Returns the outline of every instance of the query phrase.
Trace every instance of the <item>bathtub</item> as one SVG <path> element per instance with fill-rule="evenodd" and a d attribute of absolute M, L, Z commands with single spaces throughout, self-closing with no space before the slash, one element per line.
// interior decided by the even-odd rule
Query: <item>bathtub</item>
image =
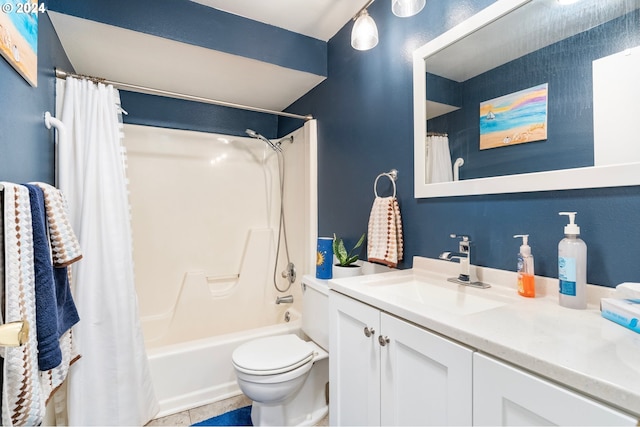
<path fill-rule="evenodd" d="M 151 374 L 156 394 L 159 401 L 160 411 L 155 418 L 168 415 L 235 396 L 240 394 L 231 360 L 232 351 L 243 343 L 253 339 L 268 336 L 295 333 L 301 335 L 299 313 L 293 309 L 289 309 L 289 323 L 282 319 L 281 323 L 245 331 L 221 335 L 178 344 L 160 346 L 147 349 Z"/>

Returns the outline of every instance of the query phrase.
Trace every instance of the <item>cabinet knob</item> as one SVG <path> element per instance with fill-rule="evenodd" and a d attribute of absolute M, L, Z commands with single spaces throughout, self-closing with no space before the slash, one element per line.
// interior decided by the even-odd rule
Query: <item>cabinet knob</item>
<path fill-rule="evenodd" d="M 364 335 L 367 337 L 371 337 L 375 332 L 376 331 L 372 328 L 366 327 L 365 325 L 364 330 Z"/>
<path fill-rule="evenodd" d="M 378 338 L 379 343 L 381 346 L 385 346 L 390 343 L 390 340 L 388 336 L 384 336 L 380 335 Z"/>

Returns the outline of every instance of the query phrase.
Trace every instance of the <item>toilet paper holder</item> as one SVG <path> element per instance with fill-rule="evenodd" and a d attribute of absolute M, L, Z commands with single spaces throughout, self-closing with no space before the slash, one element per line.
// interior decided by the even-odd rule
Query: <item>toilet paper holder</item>
<path fill-rule="evenodd" d="M 11 347 L 18 347 L 27 342 L 29 335 L 29 323 L 26 321 L 17 321 L 4 324 L 0 326 L 0 346 Z"/>

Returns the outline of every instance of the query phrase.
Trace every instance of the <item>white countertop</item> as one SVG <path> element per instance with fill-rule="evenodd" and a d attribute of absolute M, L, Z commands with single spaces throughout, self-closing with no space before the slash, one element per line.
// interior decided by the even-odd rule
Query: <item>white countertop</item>
<path fill-rule="evenodd" d="M 614 289 L 597 286 L 588 286 L 589 307 L 585 310 L 569 309 L 558 305 L 557 280 L 536 276 L 536 299 L 518 296 L 516 289 L 516 273 L 486 268 L 476 268 L 479 279 L 492 285 L 489 289 L 478 289 L 447 282 L 445 278 L 457 276 L 459 267 L 456 263 L 419 257 L 414 257 L 413 269 L 349 278 L 329 280 L 328 284 L 331 289 L 419 325 L 482 352 L 496 357 L 576 390 L 640 418 L 640 335 L 601 317 L 598 304 L 601 297 L 610 296 Z M 417 281 L 426 285 L 400 289 L 407 281 Z M 394 281 L 399 285 L 394 290 Z"/>

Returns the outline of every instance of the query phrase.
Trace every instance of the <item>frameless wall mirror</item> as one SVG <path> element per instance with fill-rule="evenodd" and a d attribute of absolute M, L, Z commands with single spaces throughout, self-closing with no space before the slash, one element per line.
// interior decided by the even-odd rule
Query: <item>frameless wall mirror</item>
<path fill-rule="evenodd" d="M 636 124 L 640 114 L 640 0 L 578 0 L 568 5 L 556 0 L 500 0 L 416 50 L 413 58 L 415 197 L 437 197 L 636 185 L 640 185 L 640 139 Z"/>

